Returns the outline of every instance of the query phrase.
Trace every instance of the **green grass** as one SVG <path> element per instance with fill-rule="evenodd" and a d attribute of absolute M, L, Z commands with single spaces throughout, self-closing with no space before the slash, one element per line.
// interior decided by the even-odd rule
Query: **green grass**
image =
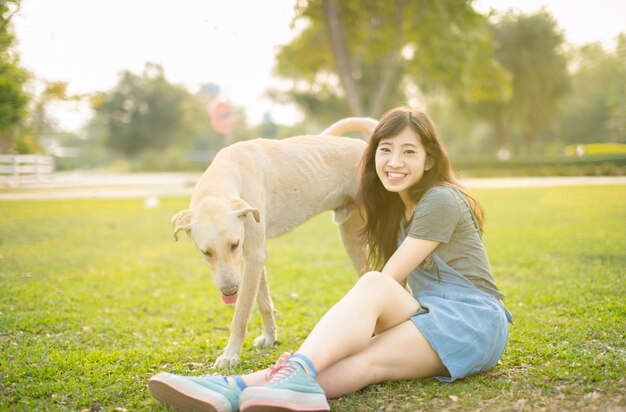
<path fill-rule="evenodd" d="M 0 201 L 0 410 L 164 410 L 152 400 L 145 384 L 150 376 L 160 371 L 194 374 L 211 373 L 210 365 L 225 346 L 233 309 L 222 304 L 209 275 L 186 236 L 177 243 L 172 240 L 169 217 L 188 204 L 188 199 L 164 199 L 158 209 L 144 209 L 142 200 Z M 379 384 L 330 403 L 334 411 L 491 410 L 625 410 L 626 332 L 626 185 L 569 188 L 488 190 L 476 191 L 488 212 L 485 240 L 498 286 L 507 294 L 506 303 L 514 317 L 509 344 L 500 363 L 490 371 L 448 385 L 431 379 Z M 245 373 L 271 364 L 283 351 L 296 349 L 316 321 L 356 280 L 328 213 L 323 214 L 289 234 L 270 242 L 268 268 L 279 328 L 280 344 L 266 351 L 253 348 L 252 341 L 260 332 L 260 318 L 255 309 L 237 373 Z"/>

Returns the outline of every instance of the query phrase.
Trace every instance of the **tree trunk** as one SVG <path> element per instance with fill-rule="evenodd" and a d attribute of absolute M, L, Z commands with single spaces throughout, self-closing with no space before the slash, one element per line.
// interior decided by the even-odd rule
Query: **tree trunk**
<path fill-rule="evenodd" d="M 393 82 L 396 78 L 401 59 L 400 50 L 405 43 L 404 34 L 402 27 L 402 21 L 406 7 L 406 2 L 397 0 L 393 3 L 395 6 L 395 19 L 394 23 L 396 31 L 396 42 L 398 49 L 387 56 L 383 64 L 384 70 L 370 98 L 368 115 L 376 118 L 380 116 L 384 110 L 383 106 L 385 103 Z"/>
<path fill-rule="evenodd" d="M 525 154 L 529 156 L 532 155 L 532 147 L 533 135 L 534 131 L 532 128 L 525 126 L 522 131 L 523 143 Z"/>
<path fill-rule="evenodd" d="M 540 123 L 536 120 L 537 116 L 533 110 L 527 112 L 525 121 L 522 128 L 522 133 L 523 145 L 525 153 L 528 156 L 532 155 L 532 150 L 534 135 L 538 129 L 537 124 Z"/>
<path fill-rule="evenodd" d="M 495 111 L 495 132 L 499 147 L 499 149 L 508 149 L 508 131 L 505 125 L 505 121 L 502 108 L 498 107 Z"/>
<path fill-rule="evenodd" d="M 322 4 L 332 52 L 339 77 L 343 87 L 350 112 L 355 116 L 363 116 L 363 107 L 357 83 L 353 76 L 354 70 L 341 23 L 340 18 L 340 11 L 336 0 L 322 0 Z"/>
<path fill-rule="evenodd" d="M 13 148 L 13 144 L 11 136 L 7 134 L 1 133 L 0 134 L 0 154 L 6 154 L 11 153 L 11 149 Z"/>
<path fill-rule="evenodd" d="M 391 87 L 392 82 L 396 76 L 399 60 L 399 53 L 394 53 L 389 56 L 385 64 L 385 68 L 384 72 L 376 86 L 371 98 L 369 109 L 367 115 L 378 118 L 382 113 L 384 104 Z"/>

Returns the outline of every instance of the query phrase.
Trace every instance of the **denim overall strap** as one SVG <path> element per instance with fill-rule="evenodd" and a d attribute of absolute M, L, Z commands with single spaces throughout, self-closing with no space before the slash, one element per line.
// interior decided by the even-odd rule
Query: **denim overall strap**
<path fill-rule="evenodd" d="M 418 297 L 422 293 L 437 295 L 453 290 L 469 293 L 476 291 L 481 292 L 475 285 L 448 265 L 433 251 L 431 254 L 432 262 L 427 269 L 422 265 L 415 268 L 409 276 L 408 282 L 412 289 L 414 296 Z"/>
<path fill-rule="evenodd" d="M 513 324 L 512 316 L 501 301 L 495 297 L 481 290 L 469 280 L 445 263 L 437 254 L 433 252 L 432 256 L 435 268 L 427 270 L 419 266 L 412 271 L 408 278 L 408 282 L 414 296 L 419 302 L 421 297 L 428 296 L 436 296 L 443 297 L 451 293 L 461 293 L 469 295 L 480 295 L 496 302 L 503 310 L 508 322 Z"/>
<path fill-rule="evenodd" d="M 456 290 L 463 291 L 466 293 L 480 294 L 498 303 L 503 309 L 509 323 L 513 324 L 512 316 L 501 301 L 494 296 L 486 292 L 479 289 L 475 284 L 452 268 L 446 263 L 435 253 L 433 253 L 433 258 L 437 266 L 442 277 L 442 283 L 448 283 L 444 285 L 440 285 L 440 288 L 444 290 L 450 290 L 450 285 Z M 443 276 L 445 276 L 445 281 L 443 277 Z"/>

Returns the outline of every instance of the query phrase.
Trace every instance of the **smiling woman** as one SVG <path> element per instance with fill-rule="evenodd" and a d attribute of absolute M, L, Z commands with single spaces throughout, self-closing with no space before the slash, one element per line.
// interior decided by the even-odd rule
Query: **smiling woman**
<path fill-rule="evenodd" d="M 393 255 L 396 249 L 397 225 L 402 216 L 409 221 L 414 212 L 415 207 L 426 191 L 436 185 L 451 185 L 461 192 L 464 200 L 469 204 L 481 234 L 484 215 L 483 209 L 474 197 L 460 185 L 453 169 L 445 146 L 432 120 L 426 113 L 408 108 L 398 108 L 385 115 L 386 122 L 381 122 L 373 135 L 362 160 L 362 190 L 359 195 L 364 212 L 368 217 L 367 223 L 368 237 L 374 267 L 380 266 Z"/>

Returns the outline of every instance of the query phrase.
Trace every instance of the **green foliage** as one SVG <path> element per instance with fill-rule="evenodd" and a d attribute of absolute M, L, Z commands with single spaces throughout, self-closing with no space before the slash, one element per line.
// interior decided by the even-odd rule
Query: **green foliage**
<path fill-rule="evenodd" d="M 145 150 L 162 151 L 176 142 L 187 141 L 197 133 L 197 123 L 187 122 L 189 116 L 197 115 L 199 102 L 194 101 L 186 89 L 170 84 L 165 78 L 161 66 L 147 63 L 143 74 L 139 76 L 127 71 L 123 73 L 117 86 L 111 91 L 99 97 L 95 104 L 96 112 L 103 120 L 107 128 L 107 142 L 110 147 L 130 158 L 136 157 L 139 153 Z"/>
<path fill-rule="evenodd" d="M 626 33 L 617 36 L 616 49 L 607 51 L 600 44 L 589 44 L 573 49 L 563 56 L 568 58 L 571 73 L 569 90 L 547 110 L 554 111 L 544 125 L 537 128 L 533 136 L 534 141 L 541 142 L 540 148 L 533 156 L 555 155 L 561 152 L 564 146 L 607 142 L 626 143 L 626 114 L 626 84 L 623 80 L 626 76 Z M 448 96 L 430 95 L 428 107 L 451 151 L 456 157 L 481 156 L 486 162 L 493 162 L 498 148 L 507 147 L 515 158 L 522 157 L 524 150 L 520 136 L 522 127 L 514 115 L 522 111 L 511 112 L 513 102 L 485 102 L 478 104 L 459 104 Z M 581 172 L 588 175 L 591 171 L 586 169 Z"/>
<path fill-rule="evenodd" d="M 0 53 L 0 132 L 5 133 L 15 127 L 24 116 L 28 98 L 23 89 L 23 86 L 28 77 L 26 72 L 19 67 L 17 59 L 14 58 L 6 53 Z"/>
<path fill-rule="evenodd" d="M 531 154 L 534 140 L 543 133 L 548 125 L 553 124 L 558 112 L 557 103 L 568 90 L 569 82 L 567 68 L 567 60 L 562 49 L 564 38 L 554 18 L 544 9 L 531 15 L 509 12 L 499 17 L 492 27 L 495 44 L 495 54 L 498 61 L 510 74 L 512 81 L 512 88 L 510 98 L 497 100 L 490 99 L 470 105 L 474 113 L 490 123 L 500 147 L 510 149 L 512 136 L 517 132 L 521 133 L 524 151 Z"/>
<path fill-rule="evenodd" d="M 17 137 L 15 133 L 15 128 L 25 115 L 28 102 L 28 97 L 24 89 L 24 85 L 29 77 L 28 72 L 20 66 L 19 59 L 12 49 L 15 43 L 15 39 L 11 24 L 11 18 L 19 7 L 19 0 L 0 1 L 0 154 L 14 149 Z"/>
<path fill-rule="evenodd" d="M 27 114 L 20 123 L 19 130 L 18 141 L 16 145 L 18 153 L 42 153 L 45 149 L 40 141 L 42 137 L 58 136 L 60 134 L 56 120 L 52 119 L 48 113 L 48 107 L 55 102 L 81 101 L 86 95 L 73 95 L 68 93 L 68 86 L 67 82 L 53 81 L 42 81 L 43 91 L 37 95 L 31 96 L 31 103 Z"/>
<path fill-rule="evenodd" d="M 562 121 L 563 139 L 565 143 L 626 142 L 626 74 L 626 34 L 622 33 L 618 36 L 616 48 L 613 52 L 606 51 L 600 44 L 591 44 L 585 45 L 575 50 L 573 59 L 576 69 L 572 76 L 572 93 L 564 100 Z"/>
<path fill-rule="evenodd" d="M 441 87 L 470 101 L 503 98 L 507 93 L 508 78 L 502 68 L 492 58 L 492 47 L 485 17 L 473 10 L 470 2 L 454 0 L 436 1 L 384 1 L 380 0 L 354 1 L 316 0 L 298 2 L 294 24 L 302 28 L 298 36 L 280 50 L 277 56 L 276 71 L 278 75 L 295 80 L 297 85 L 290 91 L 272 95 L 280 100 L 293 102 L 305 112 L 307 118 L 323 124 L 349 114 L 379 117 L 389 107 L 404 104 L 416 96 L 407 91 L 416 87 L 427 92 Z M 333 16 L 337 21 L 338 30 L 333 30 Z"/>
<path fill-rule="evenodd" d="M 223 305 L 199 256 L 186 237 L 177 243 L 171 238 L 170 216 L 188 205 L 188 198 L 162 199 L 161 208 L 145 209 L 141 200 L 0 201 L 0 410 L 115 410 L 161 410 L 151 398 L 145 385 L 150 376 L 161 371 L 198 375 L 215 372 L 209 367 L 226 344 L 233 309 Z M 626 185 L 586 187 L 483 190 L 475 192 L 487 210 L 486 243 L 497 284 L 507 295 L 505 302 L 515 318 L 508 346 L 500 363 L 490 371 L 448 385 L 431 379 L 378 384 L 330 403 L 334 411 L 391 410 L 509 411 L 514 410 L 621 410 L 626 406 L 623 394 L 626 359 L 623 346 L 626 293 L 624 278 L 626 236 L 624 230 Z M 329 214 L 323 214 L 287 235 L 269 242 L 268 273 L 277 312 L 280 343 L 270 350 L 253 349 L 252 341 L 261 331 L 259 312 L 254 312 L 237 374 L 269 366 L 283 351 L 295 349 L 320 316 L 349 289 L 356 279 Z"/>

